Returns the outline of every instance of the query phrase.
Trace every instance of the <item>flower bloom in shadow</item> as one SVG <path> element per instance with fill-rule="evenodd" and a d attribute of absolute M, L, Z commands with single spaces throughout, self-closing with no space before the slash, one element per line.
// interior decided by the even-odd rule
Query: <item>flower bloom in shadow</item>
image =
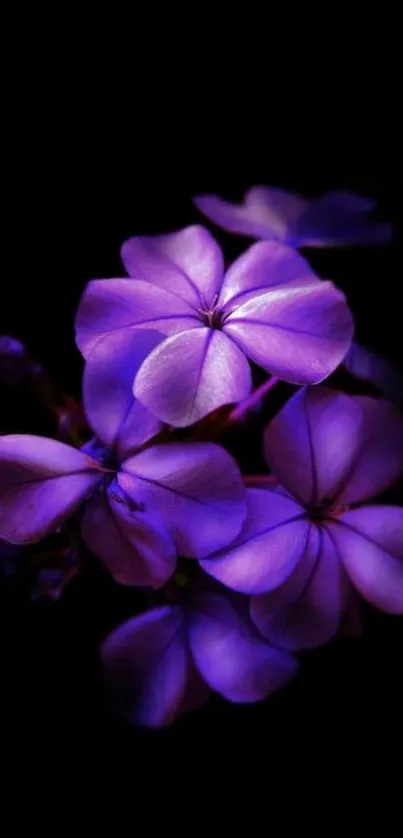
<path fill-rule="evenodd" d="M 368 216 L 376 207 L 376 202 L 348 191 L 336 190 L 315 199 L 307 199 L 278 188 L 255 186 L 247 191 L 241 204 L 235 204 L 227 201 L 216 195 L 202 195 L 194 198 L 194 204 L 206 217 L 219 226 L 230 232 L 267 241 L 282 242 L 295 248 L 306 247 L 336 247 L 354 245 L 382 245 L 389 242 L 392 236 L 392 226 L 388 223 L 372 221 Z"/>
<path fill-rule="evenodd" d="M 22 343 L 14 338 L 7 335 L 0 335 L 0 381 L 15 387 L 19 385 L 28 379 L 38 376 L 43 375 L 43 370 L 41 366 L 30 358 L 26 349 Z"/>
<path fill-rule="evenodd" d="M 262 638 L 250 620 L 245 599 L 224 593 L 200 591 L 182 604 L 164 606 L 153 609 L 128 621 L 119 627 L 104 641 L 101 651 L 101 661 L 114 704 L 127 722 L 157 729 L 169 725 L 184 711 L 201 707 L 212 689 L 231 702 L 248 703 L 259 701 L 285 685 L 297 674 L 298 663 L 290 653 L 274 648 Z"/>
<path fill-rule="evenodd" d="M 281 379 L 300 384 L 316 384 L 328 376 L 343 359 L 350 346 L 353 333 L 352 317 L 343 294 L 332 283 L 319 280 L 302 256 L 283 244 L 262 242 L 252 246 L 225 273 L 222 252 L 213 237 L 203 227 L 193 226 L 168 236 L 132 238 L 122 246 L 122 259 L 131 278 L 96 280 L 89 283 L 80 302 L 76 324 L 77 343 L 85 358 L 98 343 L 139 328 L 152 328 L 165 335 L 165 339 L 149 354 L 136 375 L 133 391 L 140 402 L 162 420 L 178 427 L 192 424 L 221 405 L 238 402 L 247 396 L 251 387 L 251 374 L 247 358 Z"/>
<path fill-rule="evenodd" d="M 200 562 L 208 573 L 229 587 L 252 595 L 251 615 L 264 636 L 285 648 L 306 648 L 327 642 L 339 631 L 352 597 L 351 584 L 372 605 L 390 613 L 403 613 L 403 508 L 387 505 L 375 505 L 370 501 L 403 475 L 403 417 L 392 405 L 366 397 L 350 397 L 323 387 L 301 389 L 286 404 L 266 429 L 264 441 L 265 457 L 279 483 L 271 490 L 249 489 L 249 513 L 242 531 L 233 544 L 216 556 Z"/>
<path fill-rule="evenodd" d="M 350 374 L 357 378 L 368 382 L 374 387 L 388 400 L 403 408 L 403 373 L 391 362 L 365 347 L 353 342 L 349 351 L 344 360 L 344 365 Z"/>
<path fill-rule="evenodd" d="M 156 333 L 142 331 L 114 335 L 114 341 L 94 347 L 84 375 L 84 405 L 88 421 L 96 436 L 80 450 L 55 440 L 29 435 L 13 435 L 0 437 L 0 538 L 15 544 L 35 542 L 54 531 L 85 502 L 81 523 L 81 535 L 93 552 L 100 557 L 115 579 L 122 584 L 160 587 L 174 572 L 177 554 L 198 557 L 229 542 L 239 531 L 246 513 L 243 484 L 236 464 L 221 447 L 206 443 L 173 443 L 169 445 L 156 444 L 136 453 L 137 448 L 153 437 L 161 428 L 161 423 L 133 398 L 132 380 L 144 358 L 162 338 Z"/>

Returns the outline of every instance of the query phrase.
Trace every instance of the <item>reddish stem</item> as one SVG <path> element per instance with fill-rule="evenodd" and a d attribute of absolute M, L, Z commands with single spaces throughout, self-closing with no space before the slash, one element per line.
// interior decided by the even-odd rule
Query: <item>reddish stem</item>
<path fill-rule="evenodd" d="M 277 481 L 274 475 L 243 475 L 243 479 L 246 486 L 260 486 L 271 485 L 277 482 Z"/>
<path fill-rule="evenodd" d="M 245 399 L 238 404 L 230 413 L 227 420 L 227 424 L 231 424 L 238 421 L 250 410 L 263 399 L 263 397 L 275 387 L 279 382 L 281 380 L 274 376 L 272 376 Z"/>

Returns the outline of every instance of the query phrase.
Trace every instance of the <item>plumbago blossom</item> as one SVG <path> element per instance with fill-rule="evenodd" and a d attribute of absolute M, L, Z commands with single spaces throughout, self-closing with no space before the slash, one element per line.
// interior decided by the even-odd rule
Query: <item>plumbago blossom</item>
<path fill-rule="evenodd" d="M 192 557 L 204 556 L 211 548 L 227 544 L 239 531 L 246 513 L 245 492 L 237 466 L 230 456 L 219 446 L 208 443 L 183 442 L 166 445 L 156 444 L 136 453 L 137 449 L 155 435 L 162 424 L 135 400 L 132 393 L 132 379 L 144 357 L 162 338 L 150 331 L 114 335 L 114 353 L 102 344 L 94 348 L 84 375 L 84 405 L 89 423 L 96 436 L 79 451 L 55 440 L 29 435 L 11 435 L 0 438 L 0 537 L 14 544 L 34 543 L 57 529 L 73 513 L 85 503 L 81 519 L 81 534 L 88 546 L 104 563 L 116 581 L 126 585 L 146 585 L 158 588 L 174 573 L 177 553 Z"/>
<path fill-rule="evenodd" d="M 382 245 L 391 240 L 393 227 L 387 223 L 373 221 L 368 217 L 376 207 L 376 202 L 371 199 L 362 197 L 348 191 L 336 190 L 315 199 L 307 199 L 280 189 L 261 186 L 254 186 L 246 192 L 242 203 L 236 204 L 227 201 L 216 195 L 202 195 L 194 198 L 194 204 L 208 219 L 229 232 L 267 241 L 282 242 L 295 248 L 306 247 L 322 247 L 347 246 L 356 244 L 367 245 Z"/>
<path fill-rule="evenodd" d="M 169 235 L 128 239 L 121 250 L 128 277 L 89 282 L 79 305 L 76 324 L 77 343 L 85 359 L 82 405 L 94 437 L 80 448 L 35 435 L 0 436 L 0 545 L 7 568 L 15 559 L 13 546 L 39 541 L 73 519 L 63 539 L 68 574 L 82 565 L 81 538 L 119 584 L 146 587 L 153 607 L 118 627 L 101 645 L 101 663 L 116 706 L 127 721 L 153 728 L 169 725 L 185 710 L 202 706 L 211 691 L 236 704 L 259 701 L 292 680 L 298 670 L 297 651 L 325 644 L 339 632 L 358 635 L 360 598 L 386 612 L 403 615 L 403 509 L 382 502 L 382 493 L 403 475 L 403 418 L 397 407 L 382 400 L 351 396 L 319 385 L 341 364 L 398 404 L 401 399 L 401 375 L 392 365 L 353 343 L 353 320 L 343 294 L 330 282 L 320 280 L 293 247 L 383 243 L 390 237 L 390 227 L 367 219 L 375 203 L 347 192 L 334 192 L 312 202 L 273 188 L 253 187 L 238 207 L 212 195 L 194 200 L 206 216 L 228 230 L 259 238 L 226 272 L 221 248 L 207 230 L 197 225 Z M 271 480 L 247 491 L 235 460 L 220 445 L 193 441 L 201 429 L 189 427 L 220 406 L 237 403 L 229 418 L 236 423 L 281 380 L 300 386 L 264 431 L 264 452 Z M 64 587 L 63 566 L 43 575 L 40 580 L 56 599 Z M 252 371 L 250 360 L 271 374 L 271 378 L 251 394 Z M 20 346 L 7 337 L 1 346 L 20 362 Z M 222 418 L 213 415 L 202 427 L 214 427 L 214 439 L 219 436 Z M 22 564 L 25 550 L 18 548 L 18 563 Z M 175 574 L 177 557 L 186 559 Z"/>
<path fill-rule="evenodd" d="M 352 584 L 371 605 L 391 613 L 403 614 L 403 508 L 373 503 L 373 499 L 403 476 L 403 417 L 392 405 L 366 397 L 352 397 L 323 387 L 299 389 L 270 423 L 264 435 L 264 455 L 278 483 L 270 489 L 249 489 L 249 512 L 242 531 L 234 543 L 214 557 L 201 561 L 205 570 L 228 587 L 252 595 L 251 614 L 262 634 L 275 644 L 291 649 L 306 648 L 328 642 L 340 629 L 352 597 Z"/>
<path fill-rule="evenodd" d="M 212 690 L 233 703 L 249 703 L 261 700 L 288 683 L 298 672 L 298 663 L 290 653 L 272 646 L 261 637 L 248 615 L 247 601 L 223 591 L 202 590 L 186 592 L 179 603 L 155 608 L 123 624 L 108 637 L 102 646 L 101 657 L 113 698 L 122 716 L 130 722 L 153 728 L 167 726 L 182 712 L 202 706 Z"/>
<path fill-rule="evenodd" d="M 240 401 L 248 395 L 252 381 L 248 358 L 277 377 L 298 384 L 316 384 L 328 376 L 341 362 L 350 347 L 353 331 L 353 321 L 344 296 L 331 282 L 321 281 L 302 257 L 290 248 L 278 243 L 258 243 L 245 252 L 225 273 L 222 250 L 206 229 L 195 226 L 168 236 L 132 238 L 122 248 L 123 261 L 131 279 L 96 280 L 89 283 L 79 306 L 76 324 L 77 343 L 85 358 L 100 341 L 109 342 L 118 334 L 141 328 L 153 328 L 167 337 L 144 360 L 134 379 L 134 392 L 139 401 L 163 421 L 178 427 L 191 425 L 219 406 Z"/>

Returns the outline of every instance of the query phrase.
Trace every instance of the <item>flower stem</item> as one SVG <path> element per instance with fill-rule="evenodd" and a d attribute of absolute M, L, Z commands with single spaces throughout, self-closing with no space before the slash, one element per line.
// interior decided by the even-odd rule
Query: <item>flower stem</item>
<path fill-rule="evenodd" d="M 244 485 L 251 487 L 266 486 L 275 484 L 278 481 L 274 475 L 257 475 L 243 475 Z"/>
<path fill-rule="evenodd" d="M 227 424 L 231 424 L 238 421 L 250 410 L 263 399 L 263 397 L 275 387 L 279 383 L 280 379 L 274 376 L 272 376 L 259 387 L 250 394 L 247 398 L 242 401 L 232 410 L 227 419 Z"/>

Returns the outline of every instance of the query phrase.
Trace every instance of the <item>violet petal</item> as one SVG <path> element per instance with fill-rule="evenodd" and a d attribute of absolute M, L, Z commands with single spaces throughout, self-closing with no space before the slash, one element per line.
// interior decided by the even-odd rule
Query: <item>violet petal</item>
<path fill-rule="evenodd" d="M 264 434 L 264 450 L 266 461 L 279 481 L 297 498 L 304 504 L 318 505 L 325 497 L 332 498 L 349 473 L 352 460 L 361 441 L 361 409 L 354 399 L 342 393 L 323 387 L 315 387 L 298 390 L 268 425 Z"/>
<path fill-rule="evenodd" d="M 82 536 L 88 546 L 102 561 L 115 580 L 122 585 L 161 587 L 174 573 L 176 565 L 176 554 L 173 542 L 163 523 L 154 511 L 141 511 L 136 508 L 114 480 L 105 491 L 104 487 L 94 494 L 85 509 L 82 524 Z"/>
<path fill-rule="evenodd" d="M 119 331 L 135 328 L 143 328 L 155 330 L 163 334 L 171 334 L 201 326 L 201 322 L 187 302 L 163 289 L 144 281 L 125 279 L 109 279 L 105 280 L 94 280 L 88 283 L 80 302 L 76 320 L 76 342 L 85 359 L 99 340 Z"/>
<path fill-rule="evenodd" d="M 215 409 L 225 404 L 237 402 L 247 396 L 251 387 L 251 375 L 249 365 L 245 357 L 235 344 L 221 332 L 210 328 L 204 328 L 185 332 L 168 338 L 151 353 L 141 367 L 135 379 L 134 392 L 139 401 L 162 420 L 177 427 L 183 427 L 194 423 Z"/>
<path fill-rule="evenodd" d="M 273 490 L 248 489 L 247 493 L 248 501 L 248 514 L 240 535 L 223 551 L 200 562 L 204 570 L 227 587 L 248 594 L 258 594 L 279 586 L 292 571 L 304 553 L 309 527 L 304 510 L 293 499 Z"/>
<path fill-rule="evenodd" d="M 226 318 L 223 329 L 252 360 L 267 371 L 289 382 L 300 384 L 316 384 L 331 374 L 343 359 L 349 348 L 353 334 L 353 321 L 344 296 L 332 283 L 314 281 L 311 285 L 291 286 L 285 285 L 250 298 Z"/>
<path fill-rule="evenodd" d="M 335 636 L 341 628 L 348 604 L 351 586 L 332 540 L 326 531 L 311 526 L 306 550 L 291 576 L 279 588 L 261 596 L 253 597 L 251 601 L 251 617 L 264 637 L 274 644 L 290 650 L 307 649 L 325 644 Z"/>
<path fill-rule="evenodd" d="M 339 489 L 335 500 L 341 507 L 373 498 L 390 487 L 393 483 L 403 476 L 403 414 L 395 407 L 387 402 L 366 397 L 356 396 L 354 401 L 361 411 L 361 419 L 359 427 L 359 437 L 354 454 L 351 459 L 350 468 L 343 483 Z"/>
<path fill-rule="evenodd" d="M 200 558 L 225 546 L 237 536 L 246 515 L 246 494 L 237 465 L 230 455 L 222 448 L 214 444 L 189 442 L 154 446 L 125 461 L 118 477 L 119 484 L 136 503 L 142 503 L 155 510 L 164 520 L 167 528 L 172 533 L 179 553 L 189 557 Z"/>
<path fill-rule="evenodd" d="M 123 717 L 129 722 L 152 728 L 166 727 L 173 722 L 181 710 L 185 696 L 190 660 L 190 656 L 186 646 L 186 638 L 182 608 L 171 606 L 165 606 L 145 613 L 132 619 L 120 626 L 104 641 L 101 651 L 101 660 L 107 683 L 116 706 Z"/>
<path fill-rule="evenodd" d="M 292 229 L 299 217 L 309 206 L 309 201 L 280 189 L 261 186 L 254 186 L 247 191 L 241 204 L 230 203 L 215 195 L 204 195 L 194 198 L 194 202 L 198 209 L 212 221 L 230 232 L 271 241 L 292 242 Z"/>
<path fill-rule="evenodd" d="M 294 250 L 281 243 L 258 242 L 246 250 L 230 267 L 225 276 L 220 293 L 219 304 L 225 305 L 226 311 L 231 310 L 242 303 L 242 299 L 238 300 L 238 296 L 253 291 L 257 293 L 266 291 L 270 288 L 276 288 L 293 283 L 298 286 L 311 285 L 316 282 L 321 282 L 313 272 L 308 262 Z"/>
<path fill-rule="evenodd" d="M 225 595 L 217 594 L 207 594 L 199 597 L 197 607 L 191 611 L 189 630 L 189 644 L 196 665 L 200 673 L 209 686 L 231 702 L 248 703 L 263 699 L 289 682 L 297 673 L 298 665 L 294 657 L 270 646 L 257 633 L 247 616 L 235 607 Z"/>
<path fill-rule="evenodd" d="M 131 238 L 124 243 L 121 250 L 122 260 L 129 275 L 156 285 L 180 297 L 197 310 L 204 305 L 210 305 L 219 290 L 223 274 L 223 256 L 219 246 L 211 234 L 202 226 L 190 226 L 178 232 L 164 236 Z"/>
<path fill-rule="evenodd" d="M 85 454 L 61 442 L 37 436 L 25 435 L 11 435 L 0 437 L 0 537 L 13 543 L 36 542 L 58 528 L 79 506 L 103 476 L 103 472 L 97 463 Z"/>
<path fill-rule="evenodd" d="M 389 613 L 403 614 L 403 508 L 388 506 L 368 506 L 360 509 L 349 510 L 328 527 L 334 539 L 345 567 L 353 583 L 363 597 L 374 606 Z"/>
<path fill-rule="evenodd" d="M 83 388 L 83 397 L 85 410 L 89 423 L 100 441 L 107 447 L 115 447 L 119 456 L 124 456 L 156 434 L 162 427 L 161 422 L 133 397 L 133 383 L 135 375 L 145 358 L 164 338 L 156 332 L 145 330 L 122 330 L 98 342 L 90 354 L 84 371 Z"/>

